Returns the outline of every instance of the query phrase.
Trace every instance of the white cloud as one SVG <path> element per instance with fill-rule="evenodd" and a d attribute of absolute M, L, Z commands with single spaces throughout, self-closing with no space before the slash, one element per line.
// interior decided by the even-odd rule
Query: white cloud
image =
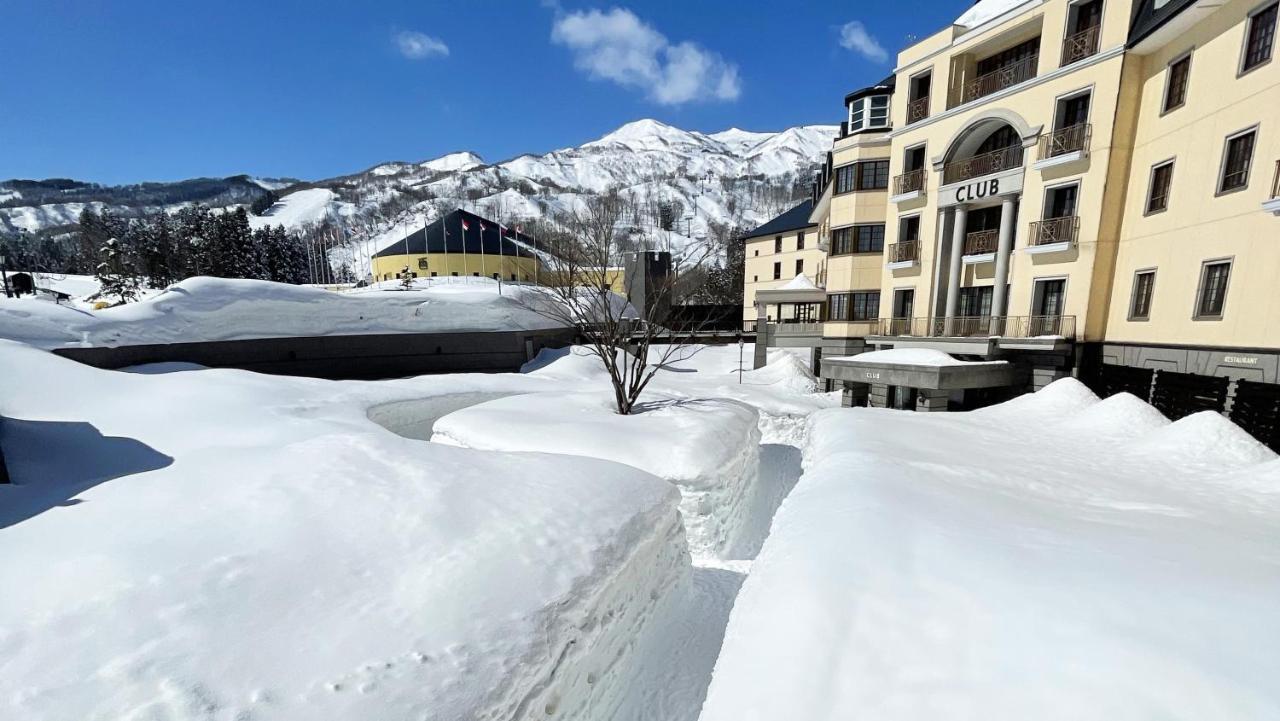
<path fill-rule="evenodd" d="M 655 102 L 666 105 L 675 105 L 698 100 L 737 100 L 741 91 L 737 66 L 726 61 L 719 55 L 688 41 L 672 44 L 667 37 L 626 9 L 614 8 L 606 12 L 595 9 L 570 13 L 557 18 L 552 29 L 552 42 L 568 47 L 573 53 L 575 66 L 593 78 L 610 80 L 622 86 L 640 88 Z"/>
<path fill-rule="evenodd" d="M 416 31 L 400 31 L 394 35 L 394 41 L 399 52 L 405 57 L 411 59 L 421 59 L 434 56 L 449 56 L 449 47 L 441 40 Z"/>
<path fill-rule="evenodd" d="M 840 45 L 846 49 L 856 52 L 873 62 L 882 63 L 886 62 L 889 57 L 888 53 L 882 45 L 869 33 L 860 21 L 852 21 L 847 23 L 840 28 Z"/>

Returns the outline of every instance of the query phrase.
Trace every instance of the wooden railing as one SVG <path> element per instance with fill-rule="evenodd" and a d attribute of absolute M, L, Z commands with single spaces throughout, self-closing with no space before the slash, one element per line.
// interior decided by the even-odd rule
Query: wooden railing
<path fill-rule="evenodd" d="M 1100 26 L 1096 25 L 1078 32 L 1066 38 L 1063 45 L 1061 66 L 1066 66 L 1096 54 L 1098 49 L 1100 33 Z"/>
<path fill-rule="evenodd" d="M 1021 166 L 1023 159 L 1023 148 L 1018 144 L 961 160 L 954 161 L 945 165 L 943 172 L 943 183 L 947 184 L 964 181 L 981 176 L 1015 168 Z"/>
<path fill-rule="evenodd" d="M 1079 216 L 1066 216 L 1031 222 L 1030 227 L 1030 237 L 1028 242 L 1030 246 L 1039 246 L 1063 243 L 1074 244 L 1077 239 L 1079 224 Z"/>
<path fill-rule="evenodd" d="M 969 102 L 1018 84 L 1035 77 L 1037 72 L 1039 59 L 1037 54 L 1013 62 L 973 79 L 964 85 L 962 95 L 962 102 Z"/>
<path fill-rule="evenodd" d="M 1038 143 L 1038 158 L 1042 160 L 1074 152 L 1080 152 L 1087 157 L 1091 138 L 1091 123 L 1080 123 L 1059 129 L 1041 136 Z"/>
<path fill-rule="evenodd" d="M 919 254 L 920 244 L 919 240 L 909 240 L 896 243 L 890 244 L 888 248 L 888 262 L 893 263 L 913 261 L 919 261 Z"/>
<path fill-rule="evenodd" d="M 927 184 L 927 174 L 926 169 L 922 168 L 916 170 L 908 171 L 894 177 L 894 195 L 900 195 L 912 192 L 923 192 Z"/>
<path fill-rule="evenodd" d="M 963 255 L 981 255 L 995 252 L 998 244 L 998 229 L 969 232 L 966 236 L 963 246 Z"/>
<path fill-rule="evenodd" d="M 929 117 L 929 97 L 927 95 L 909 102 L 906 107 L 906 124 L 911 124 Z"/>
<path fill-rule="evenodd" d="M 904 337 L 999 337 L 1020 339 L 1040 337 L 1060 337 L 1072 340 L 1076 334 L 1076 316 L 1062 315 L 1007 316 L 985 315 L 981 316 L 957 316 L 949 319 L 941 317 L 881 318 L 875 331 L 877 335 Z"/>

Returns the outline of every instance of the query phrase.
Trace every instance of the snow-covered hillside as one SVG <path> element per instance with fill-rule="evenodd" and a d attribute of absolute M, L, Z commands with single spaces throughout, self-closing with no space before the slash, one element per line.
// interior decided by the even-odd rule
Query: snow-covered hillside
<path fill-rule="evenodd" d="M 810 175 L 823 158 L 838 127 L 831 125 L 798 126 L 778 132 L 753 132 L 734 128 L 711 134 L 685 130 L 650 119 L 628 123 L 596 140 L 538 155 L 526 154 L 491 165 L 474 152 L 457 152 L 420 162 L 386 162 L 356 174 L 310 182 L 296 190 L 271 186 L 281 200 L 252 222 L 256 225 L 281 225 L 296 230 L 327 221 L 341 226 L 347 237 L 358 237 L 369 246 L 384 246 L 449 210 L 460 206 L 513 225 L 579 207 L 584 198 L 615 188 L 635 203 L 632 231 L 640 242 L 681 247 L 710 235 L 716 226 L 752 227 L 791 207 L 806 191 Z M 0 207 L 0 227 L 33 231 L 75 223 L 84 203 Z M 161 184 L 150 184 L 148 202 L 126 203 L 131 185 L 108 189 L 114 201 L 106 206 L 118 213 L 177 209 L 188 202 L 160 206 L 150 201 Z M 658 231 L 660 208 L 667 207 L 673 231 Z M 11 204 L 26 197 L 16 189 L 10 193 L 0 181 L 0 191 Z M 246 179 L 265 189 L 269 186 L 256 179 Z"/>

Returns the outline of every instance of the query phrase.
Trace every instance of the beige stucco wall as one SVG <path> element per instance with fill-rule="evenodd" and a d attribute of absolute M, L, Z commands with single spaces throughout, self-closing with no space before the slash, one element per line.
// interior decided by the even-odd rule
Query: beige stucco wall
<path fill-rule="evenodd" d="M 1261 203 L 1268 198 L 1280 152 L 1280 63 L 1276 59 L 1237 79 L 1248 13 L 1262 4 L 1248 0 L 1233 0 L 1149 56 L 1132 55 L 1141 106 L 1137 114 L 1133 160 L 1123 208 L 1123 221 L 1105 339 L 1112 341 L 1240 347 L 1280 347 L 1280 218 L 1262 211 Z M 1247 188 L 1221 196 L 1216 195 L 1226 136 L 1256 124 L 1259 129 Z M 1203 261 L 1234 257 L 1223 317 L 1220 321 L 1192 319 Z M 1162 114 L 1167 63 L 1193 49 L 1186 105 Z M 1175 159 L 1168 210 L 1148 216 L 1144 213 L 1152 164 Z M 1155 267 L 1156 273 L 1149 321 L 1128 321 L 1134 272 Z"/>
<path fill-rule="evenodd" d="M 883 253 L 860 253 L 831 256 L 829 248 L 827 262 L 827 294 L 879 289 L 884 257 Z M 848 192 L 832 196 L 828 221 L 831 230 L 854 225 L 887 222 L 888 190 L 869 190 Z M 887 134 L 882 132 L 856 134 L 836 141 L 833 147 L 833 167 L 837 168 L 860 161 L 885 159 L 890 157 L 891 143 Z M 868 331 L 867 323 L 828 322 L 824 326 L 824 337 L 864 337 Z"/>
<path fill-rule="evenodd" d="M 1104 12 L 1098 54 L 1060 70 L 1059 66 L 1068 10 L 1066 0 L 1030 5 L 1031 9 L 999 25 L 961 36 L 949 51 L 900 68 L 894 106 L 893 175 L 901 174 L 905 149 L 925 143 L 929 185 L 923 197 L 891 206 L 885 245 L 898 242 L 899 218 L 920 214 L 921 264 L 912 268 L 882 271 L 881 316 L 891 315 L 892 289 L 912 287 L 916 290 L 915 315 L 931 315 L 935 304 L 932 288 L 939 227 L 938 191 L 942 173 L 933 170 L 933 161 L 942 159 L 952 141 L 971 125 L 996 111 L 1015 114 L 1032 130 L 1052 132 L 1057 98 L 1085 89 L 1091 89 L 1090 118 L 1092 136 L 1087 159 L 1042 170 L 1032 168 L 1038 157 L 1033 137 L 1025 151 L 1023 183 L 1010 262 L 1008 315 L 1031 315 L 1035 279 L 1066 278 L 1065 314 L 1076 316 L 1079 333 L 1089 340 L 1102 337 L 1107 307 L 1089 301 L 1092 297 L 1105 299 L 1119 231 L 1118 213 L 1104 213 L 1104 197 L 1126 174 L 1114 175 L 1111 166 L 1128 167 L 1128 136 L 1122 132 L 1120 144 L 1114 144 L 1116 123 L 1126 123 L 1120 88 L 1125 59 L 1121 52 L 1128 25 L 1130 5 L 1119 0 L 1108 0 Z M 974 59 L 1034 35 L 1037 28 L 1041 34 L 1038 77 L 1017 89 L 996 94 L 947 110 L 947 89 L 956 85 L 947 78 L 952 62 L 968 67 Z M 1068 251 L 1034 255 L 1026 253 L 1031 223 L 1042 218 L 1047 187 L 1079 181 L 1077 206 L 1080 223 L 1077 245 Z M 934 71 L 931 117 L 904 128 L 908 77 L 931 65 Z M 965 266 L 961 286 L 993 284 L 994 263 Z"/>
<path fill-rule="evenodd" d="M 745 328 L 753 328 L 757 315 L 755 308 L 755 294 L 757 290 L 779 288 L 795 278 L 795 260 L 803 258 L 803 274 L 817 283 L 826 253 L 820 249 L 817 228 L 816 224 L 803 229 L 805 234 L 805 249 L 796 250 L 798 230 L 793 230 L 782 233 L 782 253 L 774 254 L 775 239 L 778 234 L 745 238 L 745 270 L 743 319 Z M 773 280 L 773 262 L 781 262 L 781 278 Z"/>

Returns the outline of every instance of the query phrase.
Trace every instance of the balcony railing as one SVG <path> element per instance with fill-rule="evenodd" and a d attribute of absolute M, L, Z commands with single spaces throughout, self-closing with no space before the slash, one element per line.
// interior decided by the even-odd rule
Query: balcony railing
<path fill-rule="evenodd" d="M 768 324 L 768 332 L 771 337 L 809 337 L 814 336 L 821 337 L 823 333 L 823 323 L 814 321 L 801 322 L 785 321 L 780 323 L 772 322 Z"/>
<path fill-rule="evenodd" d="M 1020 339 L 1043 337 L 1060 337 L 1074 340 L 1076 332 L 1076 316 L 1054 315 L 1014 316 L 959 316 L 949 319 L 938 317 L 896 318 L 880 318 L 876 334 L 885 336 L 935 338 L 981 338 L 998 337 Z"/>
<path fill-rule="evenodd" d="M 894 177 L 894 196 L 914 192 L 923 192 L 927 184 L 927 174 L 926 169 L 922 168 L 916 170 L 908 171 Z"/>
<path fill-rule="evenodd" d="M 1036 221 L 1030 224 L 1030 232 L 1029 245 L 1033 247 L 1063 243 L 1076 244 L 1080 220 L 1078 216 L 1067 216 Z"/>
<path fill-rule="evenodd" d="M 998 242 L 998 229 L 971 232 L 966 235 L 963 247 L 963 255 L 978 255 L 995 253 Z"/>
<path fill-rule="evenodd" d="M 1021 166 L 1023 159 L 1023 148 L 1018 144 L 979 155 L 966 159 L 952 162 L 945 165 L 943 171 L 943 183 L 947 184 L 964 181 L 981 176 L 1015 168 Z"/>
<path fill-rule="evenodd" d="M 1096 54 L 1098 49 L 1100 33 L 1100 26 L 1096 25 L 1080 31 L 1066 38 L 1063 46 L 1061 66 L 1066 66 Z"/>
<path fill-rule="evenodd" d="M 1088 155 L 1091 137 L 1091 123 L 1080 123 L 1055 130 L 1040 137 L 1038 145 L 1038 158 L 1042 160 L 1075 152 L 1081 152 L 1084 157 Z"/>
<path fill-rule="evenodd" d="M 911 262 L 917 262 L 919 258 L 920 243 L 919 240 L 909 240 L 891 244 L 888 249 L 888 263 Z"/>
<path fill-rule="evenodd" d="M 962 102 L 969 102 L 1018 84 L 1035 77 L 1037 72 L 1039 59 L 1037 54 L 1013 62 L 973 79 L 964 85 L 962 95 Z"/>
<path fill-rule="evenodd" d="M 929 117 L 929 98 L 927 95 L 911 101 L 907 104 L 906 111 L 906 124 L 911 124 Z"/>

